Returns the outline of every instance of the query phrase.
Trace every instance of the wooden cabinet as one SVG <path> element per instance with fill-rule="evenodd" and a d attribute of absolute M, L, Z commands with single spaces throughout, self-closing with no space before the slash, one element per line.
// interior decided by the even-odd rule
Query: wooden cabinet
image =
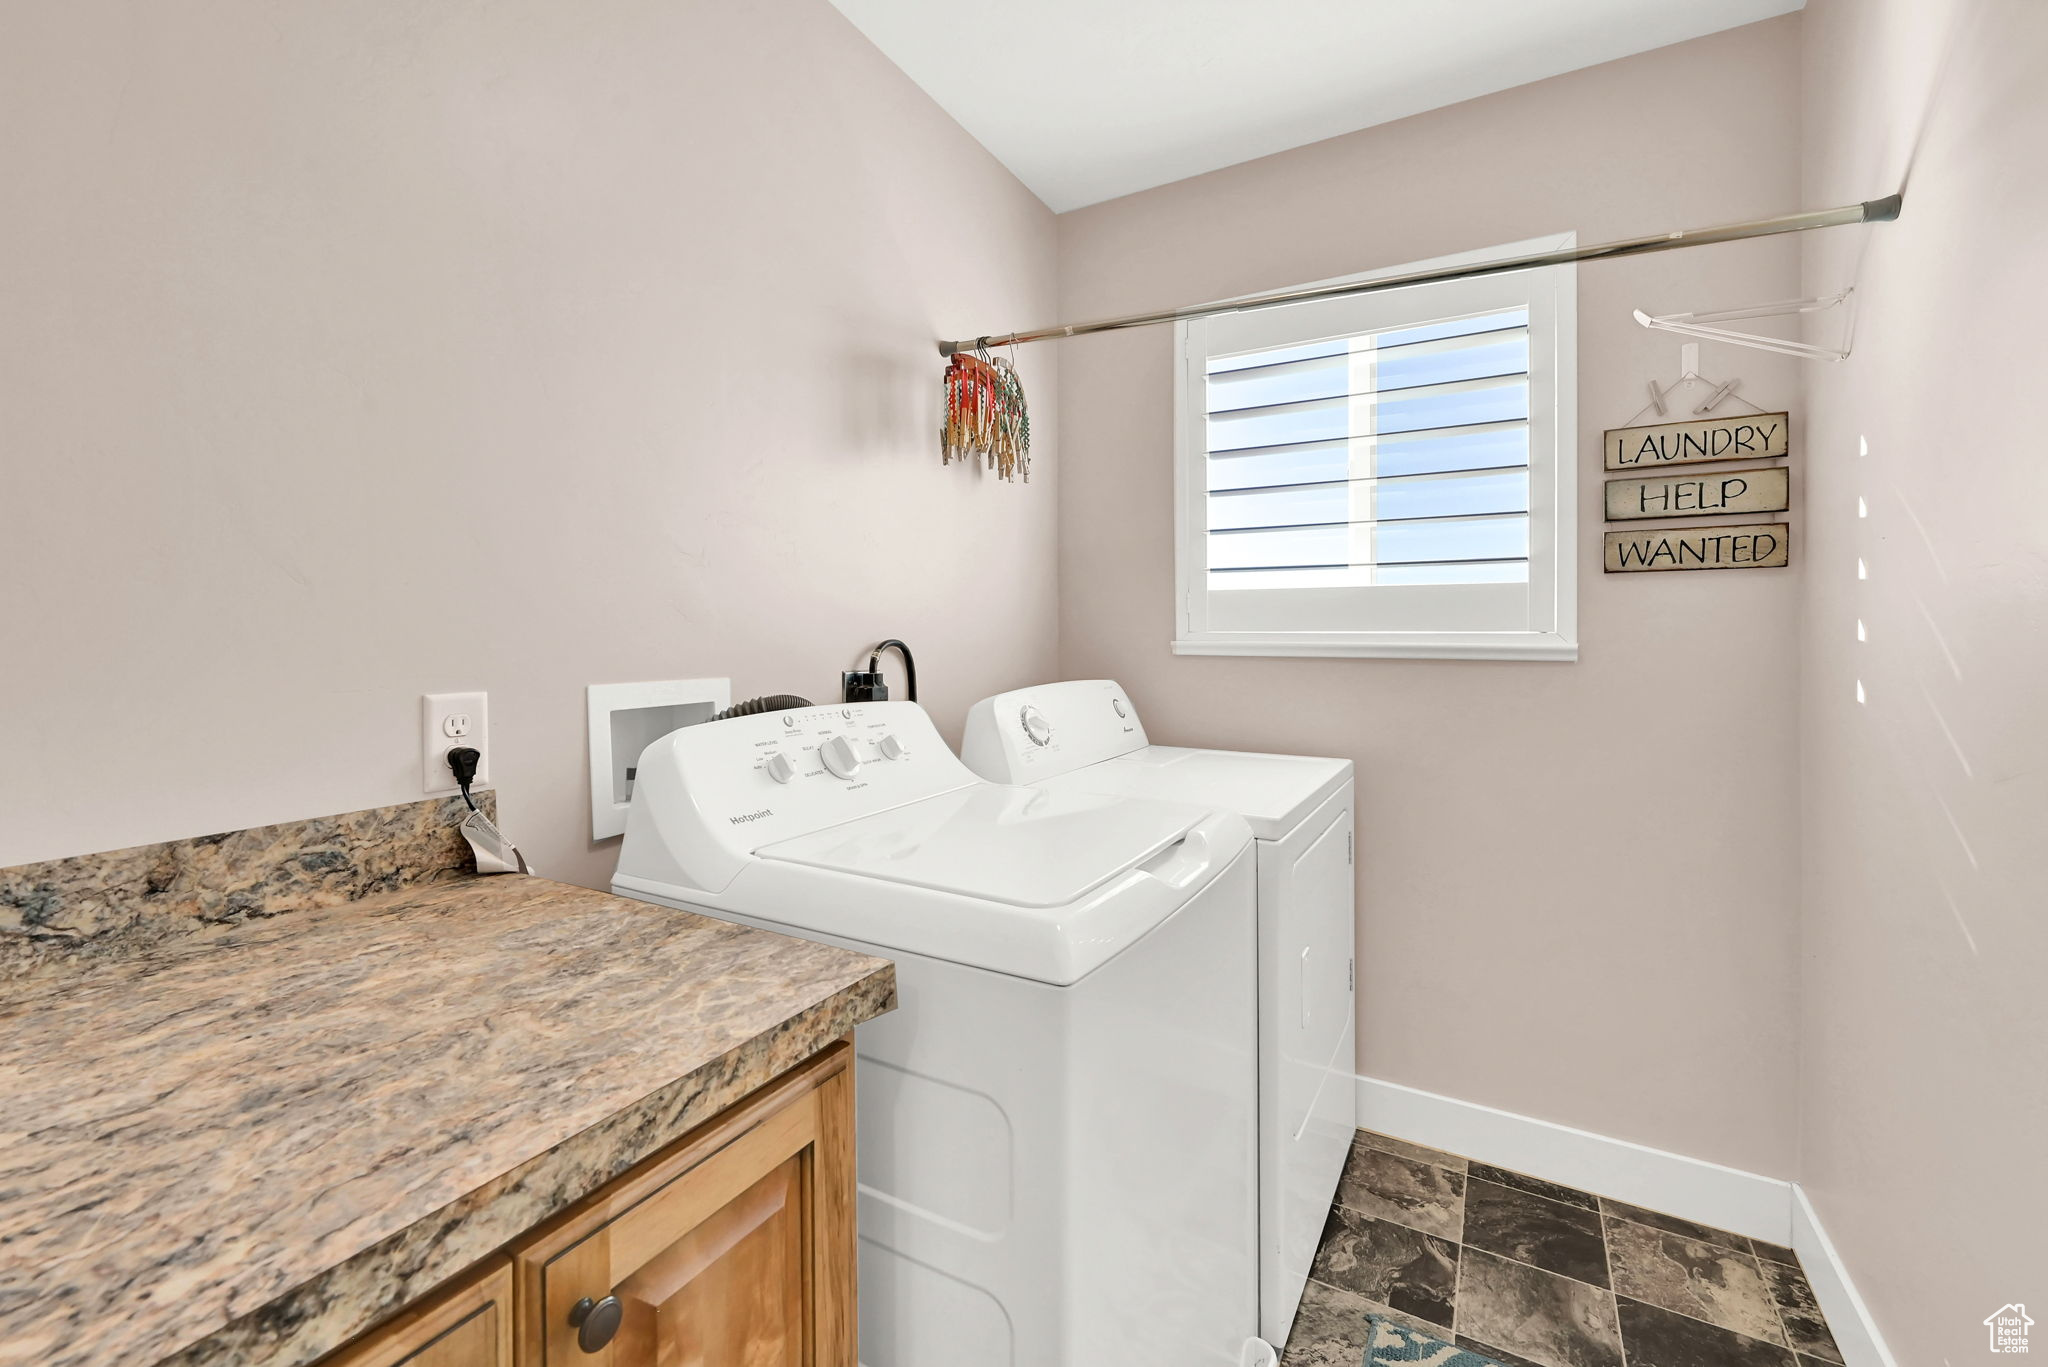
<path fill-rule="evenodd" d="M 840 1042 L 514 1247 L 520 1367 L 855 1367 L 855 1202 L 851 1048 Z"/>
<path fill-rule="evenodd" d="M 322 1367 L 513 1367 L 513 1280 L 510 1262 L 501 1255 L 325 1360 Z"/>
<path fill-rule="evenodd" d="M 476 1271 L 326 1359 L 319 1367 L 857 1367 L 853 1049 L 841 1040 L 518 1241 Z"/>

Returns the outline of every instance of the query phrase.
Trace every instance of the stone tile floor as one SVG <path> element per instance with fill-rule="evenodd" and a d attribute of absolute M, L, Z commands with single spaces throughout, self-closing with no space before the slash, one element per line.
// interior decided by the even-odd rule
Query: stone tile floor
<path fill-rule="evenodd" d="M 1374 1312 L 1410 1324 L 1513 1367 L 1833 1367 L 1843 1361 L 1792 1250 L 1361 1130 L 1351 1150 L 1282 1367 L 1357 1367 L 1366 1345 L 1366 1314 Z"/>

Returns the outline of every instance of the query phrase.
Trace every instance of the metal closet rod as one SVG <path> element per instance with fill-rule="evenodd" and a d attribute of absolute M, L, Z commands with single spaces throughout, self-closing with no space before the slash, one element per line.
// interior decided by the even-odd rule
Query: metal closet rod
<path fill-rule="evenodd" d="M 1896 220 L 1902 208 L 1901 193 L 1848 206 L 1624 240 L 1595 245 L 1395 275 L 1364 281 L 1294 289 L 1228 301 L 969 339 L 938 342 L 940 354 L 949 357 L 957 352 L 1134 328 L 1291 303 L 1347 297 L 1427 283 L 1489 275 L 1546 266 L 1603 260 L 1838 226 Z"/>

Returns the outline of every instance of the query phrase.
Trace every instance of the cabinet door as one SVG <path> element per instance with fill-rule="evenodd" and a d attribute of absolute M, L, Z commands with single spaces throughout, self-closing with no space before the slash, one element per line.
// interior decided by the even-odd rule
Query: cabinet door
<path fill-rule="evenodd" d="M 856 1367 L 852 1051 L 843 1041 L 679 1142 L 514 1250 L 521 1299 L 520 1356 L 521 1367 Z"/>
<path fill-rule="evenodd" d="M 322 1362 L 321 1367 L 513 1367 L 512 1271 L 509 1262 L 500 1256 L 449 1289 L 426 1299 Z"/>

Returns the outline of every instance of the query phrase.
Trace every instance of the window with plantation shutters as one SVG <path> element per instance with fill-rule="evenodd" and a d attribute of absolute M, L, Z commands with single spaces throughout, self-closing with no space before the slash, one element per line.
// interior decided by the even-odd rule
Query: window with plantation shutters
<path fill-rule="evenodd" d="M 1174 646 L 1182 653 L 1295 654 L 1572 658 L 1576 650 L 1573 603 L 1573 270 L 1554 267 L 1213 316 L 1179 324 L 1179 629 Z M 1547 243 L 1496 249 L 1487 256 L 1547 249 Z"/>

